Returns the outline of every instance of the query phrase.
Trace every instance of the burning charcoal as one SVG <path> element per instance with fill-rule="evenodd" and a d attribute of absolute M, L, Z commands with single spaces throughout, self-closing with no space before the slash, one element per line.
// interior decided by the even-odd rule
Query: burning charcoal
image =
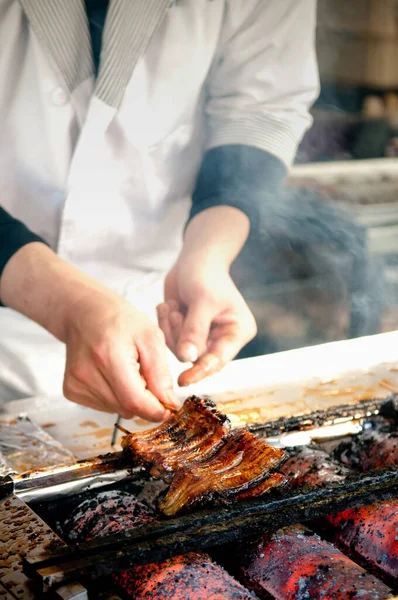
<path fill-rule="evenodd" d="M 314 599 L 335 600 L 359 599 L 364 600 L 381 600 L 390 597 L 390 591 L 387 586 L 365 571 L 328 542 L 322 540 L 319 536 L 300 526 L 296 526 L 280 530 L 269 537 L 265 537 L 253 547 L 246 550 L 242 559 L 240 569 L 244 583 L 262 598 L 274 598 L 280 600 Z"/>
<path fill-rule="evenodd" d="M 358 509 L 348 510 L 326 518 L 324 522 L 333 525 L 332 540 L 355 559 L 359 558 L 369 568 L 387 581 L 398 578 L 398 527 L 397 523 L 398 499 L 383 502 Z M 334 461 L 324 452 L 310 448 L 303 448 L 298 451 L 295 456 L 288 460 L 282 468 L 287 475 L 293 477 L 292 484 L 298 486 L 308 485 L 313 486 L 332 481 L 336 481 L 335 476 L 339 477 L 349 474 L 350 470 Z M 370 454 L 376 458 L 376 454 Z"/>
<path fill-rule="evenodd" d="M 192 552 L 183 556 L 174 557 L 162 563 L 136 567 L 114 577 L 116 583 L 130 596 L 136 600 L 164 599 L 171 600 L 189 599 L 196 600 L 215 600 L 234 599 L 248 600 L 256 598 L 221 567 L 213 562 L 207 555 Z"/>
<path fill-rule="evenodd" d="M 338 463 L 331 460 L 330 456 L 324 451 L 306 447 L 302 447 L 296 451 L 285 463 L 280 469 L 284 474 L 288 476 L 290 484 L 294 487 L 299 487 L 304 485 L 313 486 L 321 485 L 327 482 L 342 482 L 350 474 L 350 470 Z"/>
<path fill-rule="evenodd" d="M 398 432 L 393 432 L 387 433 L 378 430 L 374 431 L 366 431 L 347 442 L 340 443 L 333 455 L 345 465 L 352 468 L 365 472 L 380 468 L 393 468 L 398 466 Z"/>
<path fill-rule="evenodd" d="M 333 539 L 343 551 L 349 554 L 353 551 L 358 558 L 363 560 L 365 565 L 378 574 L 382 572 L 387 581 L 396 582 L 398 577 L 398 499 L 393 499 L 368 506 L 344 511 L 336 515 L 328 517 L 328 521 L 333 527 Z"/>
<path fill-rule="evenodd" d="M 136 526 L 150 522 L 154 519 L 147 507 L 130 494 L 122 491 L 114 490 L 99 493 L 94 497 L 84 501 L 74 510 L 64 524 L 64 534 L 72 541 L 86 541 L 108 535 L 121 533 Z"/>
<path fill-rule="evenodd" d="M 247 600 L 255 600 L 255 597 L 223 569 L 212 561 L 209 556 L 197 553 L 191 553 L 186 555 L 175 557 L 164 562 L 131 568 L 114 576 L 113 580 L 123 591 L 136 600 L 155 598 L 166 598 L 170 600 L 184 598 L 203 600 L 211 599 L 218 600 L 226 599 Z M 64 529 L 71 541 L 84 541 L 124 532 L 154 521 L 154 517 L 148 507 L 129 493 L 115 490 L 116 491 L 101 492 L 92 498 L 83 502 L 77 507 L 66 521 Z"/>

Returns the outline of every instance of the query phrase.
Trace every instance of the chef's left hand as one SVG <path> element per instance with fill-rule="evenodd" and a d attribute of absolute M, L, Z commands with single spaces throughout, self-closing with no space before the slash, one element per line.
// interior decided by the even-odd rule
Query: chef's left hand
<path fill-rule="evenodd" d="M 249 342 L 256 334 L 256 324 L 252 313 L 230 277 L 228 269 L 222 264 L 206 264 L 202 256 L 200 260 L 180 259 L 168 274 L 165 284 L 165 302 L 158 306 L 158 318 L 159 324 L 165 335 L 167 345 L 181 362 L 193 362 L 193 366 L 181 374 L 178 383 L 182 386 L 190 385 L 222 369 L 225 364 L 233 359 L 245 344 Z"/>

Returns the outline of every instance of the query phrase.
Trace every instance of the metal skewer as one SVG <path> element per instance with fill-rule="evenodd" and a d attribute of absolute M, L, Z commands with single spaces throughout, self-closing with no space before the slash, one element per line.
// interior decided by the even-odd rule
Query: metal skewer
<path fill-rule="evenodd" d="M 123 427 L 118 423 L 116 423 L 115 426 L 115 430 L 118 430 L 126 434 L 126 435 L 130 435 L 131 433 L 130 431 Z"/>
<path fill-rule="evenodd" d="M 119 414 L 115 423 L 114 428 L 112 435 L 111 442 L 111 446 L 114 446 L 116 441 L 117 435 L 118 430 L 119 430 L 127 434 L 131 433 L 130 432 L 122 427 L 120 425 L 121 417 Z M 167 410 L 173 414 L 174 414 L 179 410 L 166 404 L 162 404 Z"/>
<path fill-rule="evenodd" d="M 111 441 L 111 445 L 112 447 L 115 445 L 118 431 L 118 427 L 120 423 L 121 419 L 121 417 L 122 416 L 118 415 L 114 428 L 112 435 Z"/>

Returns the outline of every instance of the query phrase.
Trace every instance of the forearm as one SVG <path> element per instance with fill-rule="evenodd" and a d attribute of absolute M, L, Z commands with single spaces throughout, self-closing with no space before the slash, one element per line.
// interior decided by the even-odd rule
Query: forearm
<path fill-rule="evenodd" d="M 229 268 L 241 250 L 249 235 L 250 225 L 249 219 L 245 213 L 235 207 L 227 206 L 214 206 L 195 215 L 189 223 L 186 229 L 181 257 L 186 262 L 200 264 L 205 268 L 209 264 L 213 265 L 216 263 Z"/>
<path fill-rule="evenodd" d="M 0 206 L 0 278 L 5 267 L 12 256 L 21 248 L 25 245 L 35 242 L 40 242 L 45 243 L 44 240 L 30 230 L 20 221 L 11 216 L 9 213 Z"/>
<path fill-rule="evenodd" d="M 190 216 L 190 222 L 203 212 L 213 207 L 233 207 L 247 216 L 252 234 L 256 235 L 261 228 L 267 212 L 266 208 L 267 204 L 277 201 L 277 196 L 287 171 L 286 167 L 280 160 L 268 153 L 257 148 L 241 145 L 233 145 L 214 148 L 205 154 L 193 195 L 193 201 Z M 228 235 L 227 223 L 218 222 L 219 230 Z M 230 234 L 235 233 L 232 229 Z"/>
<path fill-rule="evenodd" d="M 65 341 L 68 320 L 73 313 L 74 307 L 78 303 L 93 296 L 99 290 L 106 293 L 106 289 L 94 280 L 62 260 L 44 244 L 39 242 L 34 242 L 23 246 L 7 262 L 0 279 L 0 296 L 4 304 L 12 308 L 38 323 L 60 340 Z"/>

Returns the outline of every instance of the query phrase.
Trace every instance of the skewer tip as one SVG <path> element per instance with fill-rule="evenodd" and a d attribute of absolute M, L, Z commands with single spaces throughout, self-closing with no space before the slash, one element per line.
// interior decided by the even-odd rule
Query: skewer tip
<path fill-rule="evenodd" d="M 117 422 L 115 424 L 115 429 L 119 430 L 124 433 L 128 435 L 132 433 L 131 432 L 122 426 Z"/>

